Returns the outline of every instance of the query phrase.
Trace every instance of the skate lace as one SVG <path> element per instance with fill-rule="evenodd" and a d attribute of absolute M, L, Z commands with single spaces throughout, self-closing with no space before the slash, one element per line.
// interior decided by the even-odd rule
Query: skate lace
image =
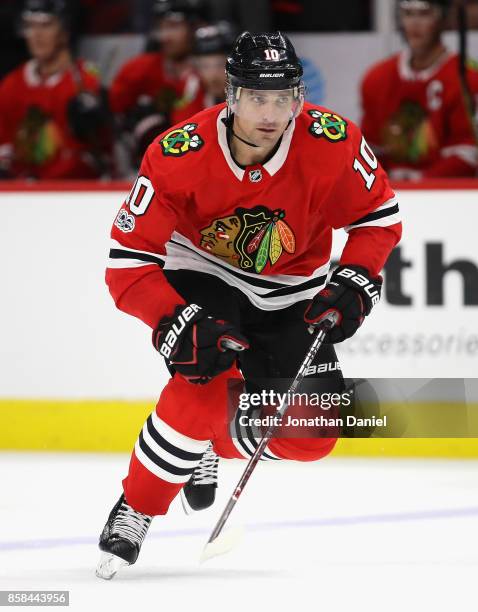
<path fill-rule="evenodd" d="M 196 485 L 217 484 L 218 478 L 218 468 L 219 458 L 212 449 L 212 444 L 210 444 L 203 456 L 200 463 L 193 473 L 193 484 Z"/>
<path fill-rule="evenodd" d="M 141 546 L 152 520 L 152 517 L 136 511 L 123 501 L 114 520 L 112 532 L 116 535 L 123 537 L 139 546 Z"/>

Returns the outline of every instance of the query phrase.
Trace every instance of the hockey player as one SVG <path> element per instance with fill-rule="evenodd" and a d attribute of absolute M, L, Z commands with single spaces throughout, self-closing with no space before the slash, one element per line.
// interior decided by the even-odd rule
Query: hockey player
<path fill-rule="evenodd" d="M 204 92 L 203 105 L 204 109 L 224 101 L 225 91 L 225 74 L 224 67 L 227 56 L 231 50 L 234 38 L 232 26 L 227 22 L 223 21 L 198 28 L 195 33 L 193 57 L 195 66 L 200 77 Z"/>
<path fill-rule="evenodd" d="M 133 164 L 137 167 L 135 159 L 139 155 L 139 163 L 146 148 L 155 136 L 171 125 L 203 109 L 203 94 L 198 76 L 192 65 L 191 58 L 194 31 L 206 15 L 204 0 L 155 0 L 153 7 L 154 19 L 148 50 L 125 63 L 112 82 L 109 93 L 109 101 L 112 111 L 117 114 L 122 129 L 132 136 L 132 148 Z"/>
<path fill-rule="evenodd" d="M 465 104 L 459 76 L 459 58 L 445 47 L 442 36 L 450 0 L 399 0 L 398 5 L 400 24 L 407 46 L 404 51 L 372 67 L 364 77 L 361 89 L 363 113 L 362 131 L 391 178 L 416 180 L 421 178 L 473 176 L 476 172 L 478 161 L 478 149 L 473 127 L 473 120 Z M 468 80 L 474 96 L 478 97 L 478 68 L 469 64 L 468 69 Z"/>
<path fill-rule="evenodd" d="M 162 134 L 149 146 L 132 191 L 114 221 L 107 284 L 118 307 L 152 327 L 153 344 L 174 372 L 136 442 L 121 497 L 112 510 L 99 541 L 103 554 L 97 572 L 100 577 L 111 578 L 119 566 L 134 563 L 153 516 L 167 514 L 169 505 L 184 486 L 188 508 L 201 509 L 213 503 L 218 457 L 249 458 L 258 444 L 252 432 L 237 427 L 236 417 L 228 423 L 228 380 L 242 378 L 258 388 L 257 379 L 293 378 L 312 341 L 307 326 L 318 324 L 332 308 L 340 312 L 340 320 L 321 349 L 309 379 L 342 389 L 342 379 L 333 345 L 353 335 L 379 299 L 381 280 L 379 273 L 401 233 L 397 201 L 386 176 L 360 132 L 352 122 L 327 109 L 304 104 L 302 68 L 291 43 L 282 33 L 244 33 L 238 38 L 226 63 L 227 79 L 226 103 L 207 109 Z M 273 437 L 263 458 L 313 461 L 328 455 L 336 441 L 330 437 Z M 345 228 L 349 236 L 338 266 L 327 284 L 333 228 Z M 226 347 L 224 340 L 233 341 L 236 351 Z"/>
<path fill-rule="evenodd" d="M 6 76 L 0 85 L 0 170 L 2 178 L 33 178 L 37 179 L 94 178 L 106 173 L 105 162 L 109 147 L 108 134 L 104 131 L 105 117 L 100 95 L 100 85 L 96 71 L 90 64 L 74 59 L 69 48 L 68 22 L 69 16 L 63 0 L 26 0 L 22 14 L 22 27 L 32 59 Z"/>

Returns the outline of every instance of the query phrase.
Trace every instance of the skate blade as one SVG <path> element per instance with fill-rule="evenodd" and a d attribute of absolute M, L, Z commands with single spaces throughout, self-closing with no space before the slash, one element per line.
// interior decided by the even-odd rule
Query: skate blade
<path fill-rule="evenodd" d="M 200 559 L 200 564 L 212 558 L 229 552 L 238 545 L 242 538 L 244 533 L 244 528 L 240 527 L 236 527 L 228 530 L 221 534 L 213 541 L 207 543 L 202 552 Z"/>
<path fill-rule="evenodd" d="M 110 580 L 114 577 L 118 570 L 125 566 L 129 565 L 129 563 L 123 559 L 117 556 L 110 553 L 103 552 L 102 554 L 96 570 L 96 576 L 105 580 Z"/>
<path fill-rule="evenodd" d="M 182 489 L 181 488 L 180 495 L 181 503 L 185 514 L 189 516 L 195 513 L 196 511 L 190 506 Z"/>

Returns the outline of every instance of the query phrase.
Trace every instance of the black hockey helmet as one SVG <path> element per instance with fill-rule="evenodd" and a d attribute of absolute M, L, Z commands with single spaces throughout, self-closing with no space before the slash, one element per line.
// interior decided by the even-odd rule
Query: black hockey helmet
<path fill-rule="evenodd" d="M 42 16 L 48 17 L 53 16 L 57 17 L 65 28 L 70 27 L 70 14 L 67 3 L 63 0 L 25 0 L 22 8 L 21 17 L 23 19 L 27 19 L 32 17 L 36 17 L 40 18 Z"/>
<path fill-rule="evenodd" d="M 235 35 L 233 27 L 231 23 L 226 21 L 221 21 L 198 28 L 195 32 L 194 39 L 194 55 L 228 54 L 230 52 L 235 39 Z"/>
<path fill-rule="evenodd" d="M 419 8 L 425 6 L 436 6 L 442 10 L 443 15 L 446 15 L 450 9 L 452 4 L 452 0 L 397 0 L 397 4 L 398 8 L 407 9 L 411 9 L 417 7 Z"/>
<path fill-rule="evenodd" d="M 153 15 L 157 18 L 165 18 L 170 17 L 192 21 L 204 21 L 208 19 L 208 5 L 205 0 L 155 0 L 153 7 Z"/>
<path fill-rule="evenodd" d="M 226 98 L 229 117 L 235 115 L 239 116 L 241 111 L 240 99 L 243 89 L 270 91 L 276 91 L 291 90 L 293 95 L 289 119 L 294 119 L 302 111 L 304 100 L 304 85 L 302 80 L 303 70 L 302 65 L 296 54 L 294 47 L 286 35 L 279 32 L 252 34 L 246 30 L 236 40 L 232 51 L 226 61 Z"/>
<path fill-rule="evenodd" d="M 278 31 L 269 33 L 263 32 L 255 34 L 245 31 L 235 41 L 233 49 L 226 62 L 226 71 L 229 83 L 234 86 L 252 89 L 263 89 L 267 90 L 280 89 L 291 89 L 302 85 L 303 67 L 289 38 L 284 34 Z"/>

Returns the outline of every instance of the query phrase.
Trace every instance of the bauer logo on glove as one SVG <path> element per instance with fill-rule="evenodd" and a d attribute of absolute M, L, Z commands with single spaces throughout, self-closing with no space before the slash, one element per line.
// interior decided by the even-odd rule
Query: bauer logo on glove
<path fill-rule="evenodd" d="M 310 326 L 315 326 L 321 323 L 329 312 L 335 311 L 340 315 L 336 325 L 328 334 L 327 339 L 328 343 L 338 343 L 352 336 L 361 325 L 365 317 L 370 313 L 373 306 L 379 302 L 382 282 L 382 277 L 371 278 L 366 269 L 359 266 L 340 266 L 333 273 L 329 282 L 314 298 L 305 311 L 304 320 Z"/>
<path fill-rule="evenodd" d="M 180 374 L 190 382 L 198 384 L 204 384 L 208 382 L 214 377 L 229 369 L 237 358 L 237 351 L 249 348 L 248 340 L 230 323 L 207 314 L 202 307 L 195 304 L 176 307 L 173 317 L 163 318 L 153 334 L 153 343 L 155 347 L 173 369 Z"/>
<path fill-rule="evenodd" d="M 191 304 L 185 307 L 171 322 L 166 333 L 161 335 L 161 338 L 164 334 L 164 339 L 161 343 L 158 350 L 161 355 L 166 358 L 169 359 L 178 347 L 176 346 L 181 334 L 185 329 L 187 324 L 193 321 L 193 319 L 198 312 L 202 310 L 201 307 L 195 304 Z"/>
<path fill-rule="evenodd" d="M 380 287 L 378 290 L 375 283 L 370 281 L 368 277 L 362 274 L 358 273 L 353 269 L 345 267 L 337 271 L 336 277 L 348 279 L 360 287 L 365 294 L 368 295 L 371 300 L 373 306 L 380 301 Z"/>

